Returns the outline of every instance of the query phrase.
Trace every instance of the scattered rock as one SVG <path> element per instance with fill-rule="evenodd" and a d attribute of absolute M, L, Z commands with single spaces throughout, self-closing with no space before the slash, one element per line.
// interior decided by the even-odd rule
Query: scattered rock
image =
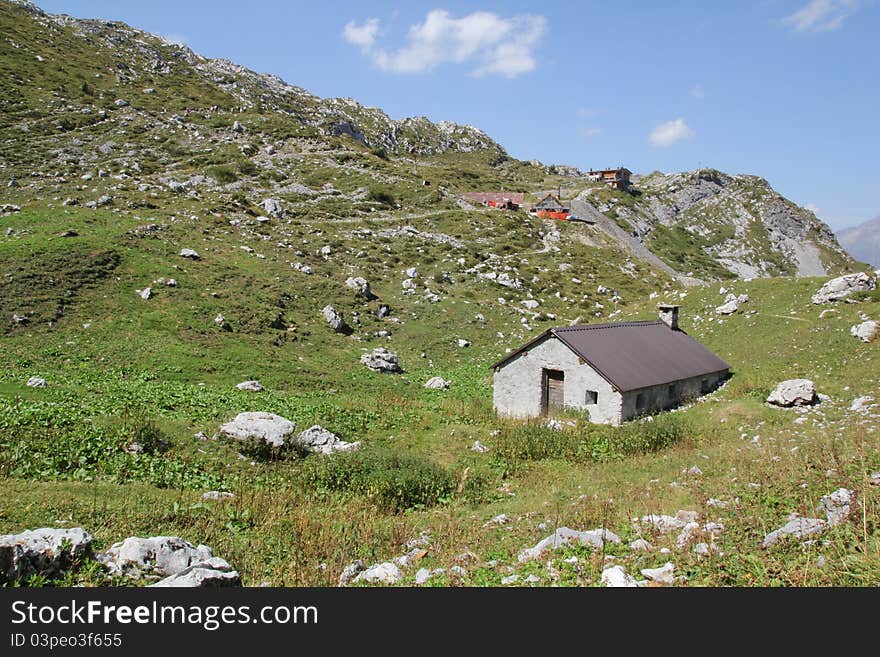
<path fill-rule="evenodd" d="M 635 551 L 650 551 L 653 547 L 651 543 L 644 539 L 640 538 L 631 542 L 629 545 L 630 548 Z"/>
<path fill-rule="evenodd" d="M 381 304 L 376 308 L 375 313 L 376 317 L 380 319 L 389 316 L 391 311 L 389 306 L 385 304 Z"/>
<path fill-rule="evenodd" d="M 463 339 L 458 339 L 457 341 L 458 347 L 463 348 L 468 347 L 471 345 L 470 341 Z"/>
<path fill-rule="evenodd" d="M 362 354 L 359 361 L 372 371 L 387 373 L 398 373 L 403 371 L 399 364 L 398 355 L 382 347 L 374 349 L 372 352 Z"/>
<path fill-rule="evenodd" d="M 439 376 L 434 376 L 429 379 L 424 385 L 425 388 L 432 389 L 447 389 L 451 383 Z"/>
<path fill-rule="evenodd" d="M 482 525 L 483 528 L 506 525 L 510 522 L 510 518 L 505 512 L 494 517 Z"/>
<path fill-rule="evenodd" d="M 202 500 L 213 501 L 230 500 L 235 498 L 234 494 L 230 492 L 220 491 L 208 491 L 202 494 Z"/>
<path fill-rule="evenodd" d="M 260 392 L 264 390 L 263 385 L 259 381 L 255 380 L 248 380 L 237 384 L 236 387 L 238 390 L 254 392 Z"/>
<path fill-rule="evenodd" d="M 182 257 L 194 260 L 199 260 L 201 257 L 198 252 L 190 248 L 184 248 L 179 252 L 180 257 Z"/>
<path fill-rule="evenodd" d="M 378 298 L 372 291 L 369 283 L 362 277 L 350 277 L 345 281 L 345 285 L 350 288 L 355 290 L 357 294 L 367 300 L 373 300 Z"/>
<path fill-rule="evenodd" d="M 244 126 L 237 120 L 233 122 L 232 131 L 238 133 L 243 133 L 244 131 Z"/>
<path fill-rule="evenodd" d="M 512 574 L 501 579 L 501 585 L 505 586 L 513 584 L 519 581 L 519 574 Z"/>
<path fill-rule="evenodd" d="M 687 472 L 689 475 L 694 476 L 702 476 L 703 472 L 702 471 L 698 466 L 694 465 Z"/>
<path fill-rule="evenodd" d="M 324 318 L 334 332 L 346 335 L 352 334 L 352 329 L 348 326 L 341 315 L 331 306 L 327 305 L 321 311 Z"/>
<path fill-rule="evenodd" d="M 489 448 L 483 444 L 479 440 L 475 440 L 469 450 L 479 453 L 485 453 L 489 451 Z"/>
<path fill-rule="evenodd" d="M 361 441 L 349 442 L 343 441 L 336 435 L 318 425 L 314 425 L 298 434 L 294 439 L 297 443 L 305 447 L 311 451 L 325 454 L 329 454 L 340 451 L 353 451 L 358 449 L 361 445 Z"/>
<path fill-rule="evenodd" d="M 674 572 L 675 568 L 674 564 L 670 562 L 666 562 L 662 567 L 650 569 L 651 568 L 641 569 L 641 574 L 646 578 L 651 581 L 667 585 L 672 585 L 675 581 Z"/>
<path fill-rule="evenodd" d="M 338 586 L 342 587 L 348 584 L 360 573 L 367 569 L 362 560 L 358 559 L 345 567 L 340 575 L 338 582 Z"/>
<path fill-rule="evenodd" d="M 817 399 L 816 389 L 813 381 L 806 379 L 794 379 L 784 381 L 779 383 L 774 391 L 766 399 L 767 403 L 778 406 L 787 407 L 806 405 L 811 405 L 815 403 Z"/>
<path fill-rule="evenodd" d="M 44 388 L 47 384 L 45 379 L 41 377 L 31 377 L 26 381 L 26 386 L 31 387 L 40 388 Z"/>
<path fill-rule="evenodd" d="M 78 560 L 91 555 L 93 537 L 81 528 L 60 529 L 50 528 L 41 528 L 20 533 L 0 536 L 0 582 L 11 584 L 24 581 L 33 575 L 52 577 L 61 575 Z"/>
<path fill-rule="evenodd" d="M 850 411 L 866 414 L 870 412 L 871 408 L 876 405 L 871 402 L 874 402 L 874 397 L 870 396 L 862 396 L 854 399 L 849 408 Z"/>
<path fill-rule="evenodd" d="M 868 343 L 875 339 L 880 331 L 880 322 L 873 320 L 868 320 L 857 325 L 853 325 L 850 330 L 851 335 L 863 342 Z"/>
<path fill-rule="evenodd" d="M 804 538 L 821 532 L 825 530 L 828 524 L 825 520 L 814 518 L 797 518 L 791 520 L 782 527 L 767 534 L 762 544 L 763 549 L 769 548 L 781 539 L 790 537 L 798 539 Z"/>
<path fill-rule="evenodd" d="M 141 290 L 136 290 L 136 293 L 144 300 L 149 300 L 152 296 L 152 291 L 150 287 L 147 287 Z"/>
<path fill-rule="evenodd" d="M 855 495 L 853 491 L 845 488 L 840 488 L 830 494 L 823 496 L 820 500 L 820 505 L 818 511 L 824 512 L 829 527 L 835 526 L 846 520 L 850 515 L 853 506 L 855 501 Z"/>
<path fill-rule="evenodd" d="M 696 521 L 698 514 L 695 512 L 679 510 L 675 516 L 650 514 L 642 517 L 637 523 L 640 526 L 645 526 L 661 534 L 664 534 L 673 531 L 678 531 L 684 528 L 687 523 Z"/>
<path fill-rule="evenodd" d="M 241 585 L 240 575 L 224 559 L 217 557 L 211 558 L 191 565 L 180 572 L 169 576 L 151 585 L 151 587 L 205 588 L 237 586 Z"/>
<path fill-rule="evenodd" d="M 431 571 L 425 568 L 420 568 L 417 572 L 415 576 L 415 583 L 418 585 L 422 585 L 430 579 L 431 575 Z"/>
<path fill-rule="evenodd" d="M 283 448 L 286 439 L 292 436 L 296 429 L 296 425 L 285 418 L 275 414 L 266 412 L 244 412 L 239 414 L 231 421 L 221 426 L 219 430 L 220 434 L 228 438 L 245 443 L 255 443 L 275 448 Z"/>
<path fill-rule="evenodd" d="M 725 315 L 729 315 L 735 313 L 740 308 L 740 303 L 736 297 L 728 301 L 720 306 L 716 307 L 715 312 L 716 314 Z"/>
<path fill-rule="evenodd" d="M 277 199 L 268 198 L 263 201 L 261 205 L 266 214 L 273 218 L 279 219 L 283 217 L 283 210 L 280 201 Z"/>
<path fill-rule="evenodd" d="M 517 559 L 522 562 L 537 558 L 546 550 L 554 550 L 570 544 L 577 544 L 601 548 L 605 542 L 620 543 L 620 538 L 608 529 L 596 529 L 588 531 L 579 531 L 564 527 L 560 527 L 551 535 L 537 543 L 534 547 L 521 551 Z"/>
<path fill-rule="evenodd" d="M 353 582 L 383 583 L 381 584 L 392 585 L 397 583 L 403 579 L 403 574 L 398 566 L 392 562 L 385 562 L 370 567 L 360 573 L 354 578 Z"/>
<path fill-rule="evenodd" d="M 639 587 L 637 581 L 631 576 L 627 574 L 623 566 L 617 565 L 606 568 L 602 571 L 601 578 L 602 583 L 607 587 Z"/>
<path fill-rule="evenodd" d="M 137 578 L 147 575 L 157 575 L 165 577 L 181 573 L 191 566 L 215 559 L 210 548 L 204 545 L 195 546 L 182 538 L 170 536 L 158 536 L 148 538 L 130 537 L 121 542 L 115 544 L 103 555 L 98 556 L 113 574 L 122 574 Z M 223 562 L 228 570 L 232 568 L 221 559 L 214 563 L 219 567 L 219 562 Z"/>
<path fill-rule="evenodd" d="M 831 280 L 824 284 L 811 298 L 814 304 L 820 304 L 839 300 L 849 296 L 854 293 L 860 291 L 868 291 L 873 290 L 876 284 L 875 280 L 862 271 L 858 273 L 845 275 Z"/>

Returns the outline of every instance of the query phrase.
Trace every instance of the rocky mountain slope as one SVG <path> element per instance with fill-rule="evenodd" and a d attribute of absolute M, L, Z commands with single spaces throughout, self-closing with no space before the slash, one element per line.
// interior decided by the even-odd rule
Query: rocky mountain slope
<path fill-rule="evenodd" d="M 876 267 L 880 267 L 880 215 L 857 226 L 842 230 L 837 235 L 837 239 L 850 255 L 860 261 L 868 263 Z"/>
<path fill-rule="evenodd" d="M 837 271 L 849 263 L 849 257 L 837 243 L 831 230 L 811 212 L 792 203 L 774 191 L 764 178 L 746 175 L 728 175 L 712 169 L 703 169 L 690 172 L 667 174 L 655 173 L 637 178 L 634 195 L 611 194 L 602 190 L 587 190 L 580 198 L 591 203 L 678 271 L 703 278 L 736 277 L 749 278 L 786 275 L 801 276 L 818 276 Z"/>
<path fill-rule="evenodd" d="M 433 123 L 423 117 L 394 120 L 378 109 L 365 107 L 351 99 L 322 99 L 273 75 L 256 73 L 226 60 L 203 58 L 189 49 L 120 23 L 48 15 L 27 1 L 0 3 L 4 34 L 0 47 L 0 128 L 2 132 L 0 175 L 10 184 L 35 189 L 50 187 L 70 205 L 111 197 L 116 208 L 168 209 L 167 191 L 176 202 L 182 194 L 200 207 L 252 213 L 267 195 L 283 201 L 287 215 L 334 222 L 385 210 L 415 214 L 469 206 L 456 195 L 464 191 L 505 189 L 539 195 L 541 190 L 565 187 L 581 215 L 593 215 L 598 239 L 686 283 L 720 278 L 789 275 L 819 275 L 847 270 L 853 264 L 824 223 L 774 192 L 764 180 L 751 176 L 732 176 L 711 170 L 666 175 L 655 173 L 637 180 L 633 194 L 615 192 L 590 182 L 574 168 L 514 160 L 481 129 L 444 122 Z M 91 177 L 92 200 L 83 194 Z"/>

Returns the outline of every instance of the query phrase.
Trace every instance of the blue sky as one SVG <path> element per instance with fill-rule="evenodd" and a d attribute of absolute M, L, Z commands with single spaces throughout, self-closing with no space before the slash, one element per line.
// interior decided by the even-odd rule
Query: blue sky
<path fill-rule="evenodd" d="M 111 0 L 37 0 L 45 11 L 118 20 L 183 42 L 204 56 L 227 58 L 258 71 L 272 73 L 321 96 L 349 96 L 398 118 L 420 115 L 474 125 L 486 131 L 516 157 L 595 168 L 621 164 L 636 172 L 688 170 L 702 166 L 763 176 L 781 193 L 813 210 L 836 230 L 880 214 L 880 0 L 606 1 L 384 1 L 293 2 L 253 0 L 249 3 L 199 0 L 134 2 Z"/>

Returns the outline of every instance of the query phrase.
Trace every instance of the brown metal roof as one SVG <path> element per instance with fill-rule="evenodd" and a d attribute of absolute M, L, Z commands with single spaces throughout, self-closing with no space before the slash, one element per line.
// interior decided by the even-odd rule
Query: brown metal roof
<path fill-rule="evenodd" d="M 494 364 L 493 368 L 502 365 L 548 336 L 556 337 L 587 363 L 618 390 L 623 392 L 722 371 L 729 369 L 730 365 L 681 330 L 673 330 L 660 320 L 650 321 L 556 327 L 549 329 L 527 344 Z"/>

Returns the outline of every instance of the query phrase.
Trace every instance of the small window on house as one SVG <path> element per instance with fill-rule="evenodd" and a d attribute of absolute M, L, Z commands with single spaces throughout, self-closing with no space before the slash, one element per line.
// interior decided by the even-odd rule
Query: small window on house
<path fill-rule="evenodd" d="M 673 400 L 676 396 L 677 392 L 677 388 L 676 384 L 672 384 L 668 386 L 668 397 Z"/>
<path fill-rule="evenodd" d="M 709 380 L 707 379 L 702 379 L 701 381 L 700 388 L 701 394 L 705 394 L 709 392 L 710 390 Z"/>
<path fill-rule="evenodd" d="M 645 398 L 643 393 L 638 393 L 636 397 L 636 407 L 637 409 L 641 409 L 645 408 Z"/>
<path fill-rule="evenodd" d="M 587 390 L 585 394 L 585 405 L 593 405 L 597 404 L 598 395 L 597 391 Z"/>

